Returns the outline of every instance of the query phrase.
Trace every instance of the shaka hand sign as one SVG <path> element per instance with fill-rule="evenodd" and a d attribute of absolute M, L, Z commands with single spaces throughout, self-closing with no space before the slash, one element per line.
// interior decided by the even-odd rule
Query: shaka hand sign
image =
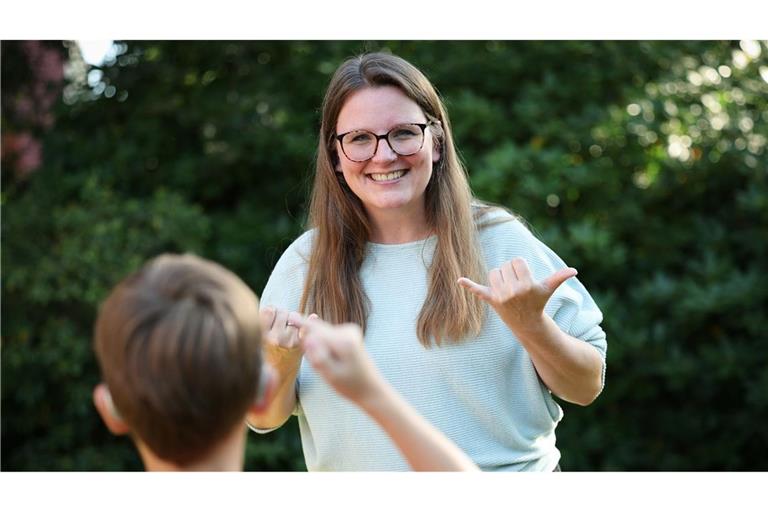
<path fill-rule="evenodd" d="M 526 261 L 522 258 L 515 258 L 510 261 L 505 262 L 501 267 L 492 269 L 488 274 L 489 286 L 484 286 L 464 277 L 459 278 L 458 283 L 476 296 L 490 305 L 509 328 L 515 333 L 528 331 L 538 328 L 541 324 L 544 308 L 547 302 L 557 288 L 566 280 L 577 275 L 577 270 L 573 268 L 567 268 L 559 270 L 540 282 L 534 281 Z"/>

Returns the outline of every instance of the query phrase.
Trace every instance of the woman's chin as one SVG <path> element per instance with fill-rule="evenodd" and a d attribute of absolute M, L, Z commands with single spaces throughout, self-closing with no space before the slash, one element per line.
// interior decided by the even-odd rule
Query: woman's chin
<path fill-rule="evenodd" d="M 412 208 L 416 201 L 411 197 L 401 197 L 381 197 L 373 198 L 373 200 L 364 202 L 367 209 L 372 210 L 386 212 L 394 212 L 398 210 L 408 210 Z"/>

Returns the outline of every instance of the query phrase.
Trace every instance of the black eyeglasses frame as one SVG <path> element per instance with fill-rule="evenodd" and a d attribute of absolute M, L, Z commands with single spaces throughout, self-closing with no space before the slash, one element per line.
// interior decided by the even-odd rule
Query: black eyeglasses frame
<path fill-rule="evenodd" d="M 338 141 L 345 156 L 351 161 L 358 163 L 365 162 L 373 158 L 378 150 L 379 143 L 382 139 L 386 140 L 387 144 L 394 153 L 400 156 L 410 156 L 419 152 L 422 148 L 424 143 L 426 127 L 430 126 L 433 122 L 429 122 L 425 123 L 402 123 L 394 127 L 384 134 L 378 135 L 367 130 L 353 130 L 340 134 L 335 135 L 334 139 Z M 349 157 L 346 152 L 342 140 L 343 137 L 354 132 L 364 132 L 369 133 L 375 137 L 376 141 L 372 155 L 368 158 L 363 160 L 355 160 Z M 394 149 L 388 137 L 392 132 L 401 127 L 407 125 L 418 126 L 422 132 L 422 140 L 418 149 L 411 153 L 405 154 L 400 153 Z"/>

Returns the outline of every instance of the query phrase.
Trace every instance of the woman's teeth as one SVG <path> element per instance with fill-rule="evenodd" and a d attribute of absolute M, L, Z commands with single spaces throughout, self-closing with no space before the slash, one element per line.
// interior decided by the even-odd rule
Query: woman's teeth
<path fill-rule="evenodd" d="M 389 173 L 379 174 L 370 174 L 369 177 L 375 181 L 390 181 L 399 178 L 405 174 L 406 170 L 400 170 L 398 171 L 394 171 Z"/>

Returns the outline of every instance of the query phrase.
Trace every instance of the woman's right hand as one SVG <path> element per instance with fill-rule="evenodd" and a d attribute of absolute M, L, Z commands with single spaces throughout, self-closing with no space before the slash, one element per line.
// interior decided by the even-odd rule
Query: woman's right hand
<path fill-rule="evenodd" d="M 263 349 L 268 362 L 279 371 L 287 365 L 292 366 L 299 362 L 303 351 L 299 337 L 299 330 L 298 323 L 301 319 L 301 314 L 269 306 L 259 311 L 262 328 Z"/>
<path fill-rule="evenodd" d="M 271 429 L 279 427 L 288 419 L 296 404 L 295 382 L 301 362 L 303 351 L 299 334 L 299 326 L 303 316 L 299 314 L 271 306 L 267 306 L 260 311 L 260 321 L 262 329 L 262 344 L 263 352 L 266 362 L 275 370 L 277 379 L 274 397 L 268 407 L 263 413 L 256 415 L 250 415 L 247 420 L 249 424 L 258 429 Z"/>

